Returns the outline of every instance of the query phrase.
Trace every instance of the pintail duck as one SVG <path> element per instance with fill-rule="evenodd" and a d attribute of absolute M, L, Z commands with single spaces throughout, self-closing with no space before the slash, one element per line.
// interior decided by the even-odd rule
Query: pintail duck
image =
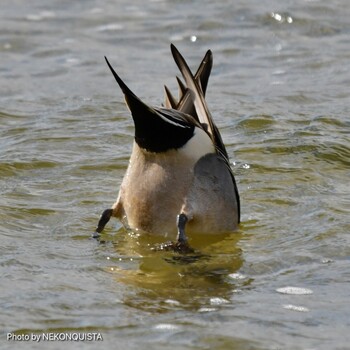
<path fill-rule="evenodd" d="M 235 230 L 240 221 L 240 199 L 234 176 L 229 163 L 229 158 L 219 131 L 212 118 L 205 100 L 205 94 L 212 66 L 212 52 L 208 50 L 194 76 L 190 70 L 186 62 L 175 46 L 171 45 L 172 54 L 185 82 L 177 78 L 179 89 L 179 99 L 177 100 L 165 85 L 165 107 L 151 107 L 140 100 L 127 86 L 113 69 L 106 57 L 107 64 L 125 96 L 125 100 L 131 112 L 135 126 L 135 135 L 130 162 L 120 188 L 117 200 L 110 209 L 106 209 L 101 216 L 94 236 L 98 236 L 112 216 L 118 218 L 129 228 L 134 231 L 158 234 L 177 239 L 174 247 L 180 249 L 187 246 L 187 235 L 193 233 L 221 233 Z"/>

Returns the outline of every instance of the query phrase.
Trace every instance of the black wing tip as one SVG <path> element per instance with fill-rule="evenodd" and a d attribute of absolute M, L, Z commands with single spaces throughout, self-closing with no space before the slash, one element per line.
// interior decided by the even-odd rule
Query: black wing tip
<path fill-rule="evenodd" d="M 178 56 L 182 57 L 181 53 L 179 51 L 173 43 L 172 42 L 170 46 L 172 54 L 174 57 L 174 59 L 177 55 Z"/>
<path fill-rule="evenodd" d="M 109 68 L 114 76 L 118 76 L 117 75 L 115 71 L 109 61 L 105 55 L 104 57 L 106 62 Z M 119 76 L 118 77 L 119 79 Z"/>
<path fill-rule="evenodd" d="M 210 61 L 210 65 L 212 68 L 213 62 L 213 54 L 211 50 L 209 49 L 206 53 L 205 57 L 208 58 L 209 63 Z"/>
<path fill-rule="evenodd" d="M 133 93 L 119 76 L 114 69 L 108 60 L 106 56 L 104 56 L 105 59 L 107 64 L 113 75 L 118 84 L 126 97 L 128 96 L 132 97 L 137 98 L 135 94 Z"/>
<path fill-rule="evenodd" d="M 108 60 L 106 56 L 104 56 L 106 62 L 110 70 L 118 83 L 123 91 L 125 90 L 123 88 L 127 86 L 125 84 L 115 71 L 114 69 Z"/>

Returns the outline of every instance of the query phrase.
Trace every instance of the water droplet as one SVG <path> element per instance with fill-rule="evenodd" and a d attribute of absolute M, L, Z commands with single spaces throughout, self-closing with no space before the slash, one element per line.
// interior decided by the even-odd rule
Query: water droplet
<path fill-rule="evenodd" d="M 178 329 L 178 326 L 171 324 L 159 324 L 154 327 L 154 328 L 158 330 L 174 330 Z"/>
<path fill-rule="evenodd" d="M 123 29 L 123 26 L 121 24 L 117 23 L 109 23 L 111 24 L 102 25 L 97 27 L 96 29 L 98 32 L 113 31 L 117 31 Z"/>
<path fill-rule="evenodd" d="M 288 286 L 286 287 L 278 288 L 276 291 L 279 293 L 283 294 L 298 295 L 306 295 L 313 294 L 313 292 L 312 290 L 307 288 L 303 288 L 297 287 Z"/>
<path fill-rule="evenodd" d="M 273 75 L 282 75 L 286 73 L 286 71 L 281 69 L 277 69 L 273 71 L 272 74 Z"/>
<path fill-rule="evenodd" d="M 284 306 L 282 307 L 288 310 L 289 310 L 301 312 L 307 312 L 311 311 L 307 308 L 302 306 L 293 305 L 291 304 L 282 305 Z"/>
<path fill-rule="evenodd" d="M 325 258 L 324 259 L 323 258 L 321 262 L 323 263 L 321 264 L 330 264 L 334 262 L 334 260 Z"/>
<path fill-rule="evenodd" d="M 278 13 L 276 13 L 272 12 L 271 15 L 271 17 L 280 22 L 281 20 L 282 22 L 282 16 Z"/>
<path fill-rule="evenodd" d="M 238 273 L 231 273 L 233 274 L 229 274 L 228 277 L 232 279 L 238 280 L 242 280 L 246 278 L 246 276 L 242 274 Z"/>
<path fill-rule="evenodd" d="M 197 311 L 200 312 L 212 312 L 217 310 L 216 308 L 204 307 L 201 308 Z"/>
<path fill-rule="evenodd" d="M 66 63 L 71 64 L 75 64 L 79 63 L 79 59 L 75 58 L 67 58 L 66 61 Z"/>
<path fill-rule="evenodd" d="M 210 304 L 213 305 L 217 305 L 226 304 L 230 302 L 226 299 L 219 297 L 212 297 L 214 298 L 210 298 Z"/>

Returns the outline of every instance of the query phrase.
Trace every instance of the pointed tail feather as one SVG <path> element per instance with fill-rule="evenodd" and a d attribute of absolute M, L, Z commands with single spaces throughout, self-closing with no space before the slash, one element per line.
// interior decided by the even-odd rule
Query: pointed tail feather
<path fill-rule="evenodd" d="M 167 108 L 171 108 L 176 109 L 178 104 L 178 102 L 175 98 L 171 93 L 167 86 L 164 86 L 165 92 L 165 107 Z"/>
<path fill-rule="evenodd" d="M 177 75 L 176 78 L 178 83 L 179 91 L 178 96 L 179 94 L 179 99 L 180 101 L 183 95 L 184 95 L 186 91 L 186 87 L 179 77 Z"/>
<path fill-rule="evenodd" d="M 224 156 L 228 159 L 227 152 L 218 129 L 213 121 L 205 100 L 201 89 L 198 85 L 193 76 L 185 60 L 173 44 L 171 44 L 171 50 L 175 61 L 179 69 L 182 74 L 188 88 L 193 91 L 194 95 L 193 97 L 193 101 L 200 123 L 207 125 L 207 131 L 210 135 L 214 143 L 220 154 Z"/>
<path fill-rule="evenodd" d="M 208 82 L 212 67 L 213 63 L 212 54 L 209 49 L 200 64 L 195 75 L 194 74 L 194 79 L 198 84 L 199 87 L 202 91 L 204 97 L 207 88 Z M 177 109 L 189 114 L 196 118 L 198 121 L 198 118 L 193 102 L 190 104 L 188 99 L 185 104 L 181 99 L 184 98 L 189 98 L 184 96 L 187 88 L 186 87 L 179 77 L 176 77 L 178 83 L 179 89 L 179 101 Z M 184 104 L 186 107 L 186 109 L 183 109 Z"/>
<path fill-rule="evenodd" d="M 199 66 L 198 70 L 194 76 L 195 81 L 197 81 L 200 86 L 204 96 L 205 96 L 206 91 L 213 63 L 213 56 L 211 50 L 208 50 Z"/>
<path fill-rule="evenodd" d="M 128 87 L 118 75 L 113 68 L 106 57 L 105 58 L 106 62 L 112 73 L 117 82 L 124 94 L 125 98 L 125 100 L 129 108 L 133 113 L 134 110 L 141 109 L 148 109 L 146 110 L 152 109 L 148 106 L 137 97 Z"/>

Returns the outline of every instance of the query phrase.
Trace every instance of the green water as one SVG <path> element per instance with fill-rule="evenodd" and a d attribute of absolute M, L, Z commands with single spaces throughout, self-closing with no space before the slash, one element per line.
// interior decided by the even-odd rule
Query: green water
<path fill-rule="evenodd" d="M 337 1 L 335 6 L 322 1 L 283 3 L 275 1 L 225 3 L 168 1 L 128 4 L 109 1 L 65 4 L 55 0 L 50 6 L 39 0 L 32 4 L 4 2 L 0 16 L 0 198 L 1 348 L 57 348 L 179 349 L 347 349 L 349 342 L 349 320 L 350 194 L 349 81 L 348 52 L 349 43 L 348 3 L 344 0 Z M 176 68 L 171 59 L 169 45 L 172 40 L 194 68 L 209 47 L 214 52 L 214 67 L 207 94 L 210 109 L 220 129 L 232 162 L 242 200 L 242 223 L 238 232 L 218 237 L 189 237 L 196 252 L 184 257 L 174 253 L 154 250 L 161 239 L 126 232 L 116 220 L 111 220 L 99 240 L 90 238 L 102 211 L 114 202 L 128 162 L 133 136 L 133 125 L 120 93 L 104 62 L 103 55 L 107 55 L 131 88 L 148 102 L 158 105 L 162 102 L 162 83 L 175 87 Z M 7 333 L 41 334 L 50 332 L 100 332 L 104 341 L 59 342 L 7 341 Z"/>

